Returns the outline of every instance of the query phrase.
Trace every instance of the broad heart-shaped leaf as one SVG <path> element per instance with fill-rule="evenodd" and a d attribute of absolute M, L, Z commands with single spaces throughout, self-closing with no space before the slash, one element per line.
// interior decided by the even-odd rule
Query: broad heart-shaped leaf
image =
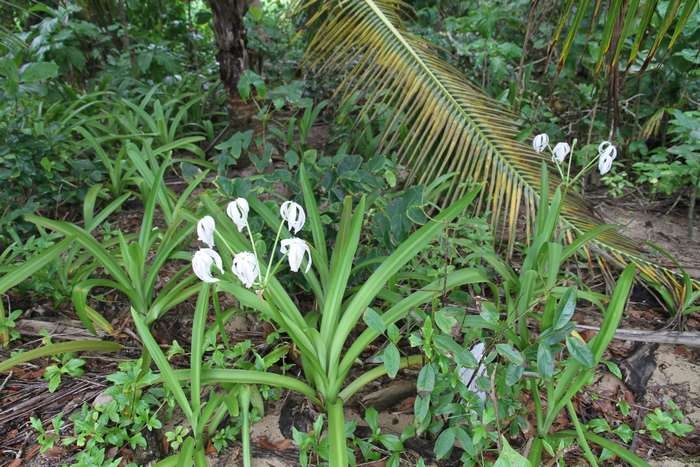
<path fill-rule="evenodd" d="M 251 70 L 245 70 L 241 76 L 238 83 L 238 89 L 240 97 L 245 101 L 247 101 L 251 94 L 253 86 L 260 97 L 264 98 L 268 92 L 263 79 L 257 74 Z"/>
<path fill-rule="evenodd" d="M 40 81 L 56 77 L 58 74 L 58 66 L 53 62 L 34 62 L 26 65 L 21 69 L 20 80 L 26 83 Z"/>
<path fill-rule="evenodd" d="M 442 203 L 448 205 L 461 196 L 468 187 L 468 180 L 485 183 L 477 208 L 490 212 L 491 224 L 505 227 L 510 252 L 515 241 L 517 224 L 522 211 L 530 223 L 534 221 L 540 194 L 540 167 L 543 162 L 553 167 L 545 154 L 538 154 L 528 145 L 517 140 L 522 131 L 518 124 L 519 118 L 471 84 L 467 76 L 441 58 L 435 47 L 409 32 L 403 21 L 410 16 L 410 6 L 403 2 L 392 0 L 310 0 L 305 3 L 310 18 L 307 27 L 314 32 L 307 51 L 307 61 L 318 73 L 346 77 L 339 86 L 337 94 L 345 98 L 361 93 L 365 105 L 363 111 L 370 118 L 386 105 L 392 107 L 393 115 L 380 142 L 380 150 L 396 147 L 400 161 L 410 169 L 409 181 L 430 182 L 448 173 L 457 173 Z M 682 303 L 683 289 L 675 273 L 650 262 L 640 245 L 612 230 L 599 229 L 592 245 L 607 252 L 605 257 L 620 265 L 631 262 L 637 265 L 646 280 L 666 285 L 672 291 L 675 302 Z M 584 235 L 600 226 L 601 220 L 581 196 L 569 189 L 563 199 L 559 227 L 572 237 Z M 552 173 L 548 192 L 550 199 L 561 181 Z M 605 267 L 602 255 L 598 260 Z"/>

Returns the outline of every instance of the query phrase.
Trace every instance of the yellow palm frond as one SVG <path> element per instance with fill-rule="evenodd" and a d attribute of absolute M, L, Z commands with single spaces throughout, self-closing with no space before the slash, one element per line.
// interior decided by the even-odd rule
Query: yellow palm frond
<path fill-rule="evenodd" d="M 442 59 L 429 44 L 406 30 L 403 19 L 408 7 L 399 0 L 311 0 L 306 4 L 310 17 L 307 26 L 314 31 L 307 52 L 307 60 L 319 73 L 345 77 L 337 92 L 346 98 L 361 90 L 365 99 L 365 111 L 370 113 L 374 102 L 388 104 L 395 111 L 381 142 L 386 147 L 398 142 L 400 161 L 410 169 L 410 180 L 421 183 L 431 181 L 444 174 L 457 173 L 443 202 L 449 203 L 464 194 L 468 180 L 483 182 L 481 209 L 490 212 L 492 224 L 506 226 L 509 251 L 515 238 L 517 221 L 521 213 L 533 221 L 540 190 L 540 169 L 542 162 L 551 163 L 515 138 L 520 131 L 516 116 L 472 85 L 462 73 Z M 598 252 L 618 263 L 635 262 L 647 278 L 665 284 L 680 298 L 680 286 L 675 274 L 646 260 L 635 242 L 609 229 L 595 238 Z M 565 230 L 581 235 L 602 224 L 601 220 L 578 194 L 568 192 L 563 203 L 561 222 Z M 552 175 L 551 191 L 561 181 Z"/>

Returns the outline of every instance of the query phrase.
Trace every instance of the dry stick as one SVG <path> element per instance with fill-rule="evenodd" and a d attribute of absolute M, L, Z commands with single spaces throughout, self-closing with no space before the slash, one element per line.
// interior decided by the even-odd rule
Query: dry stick
<path fill-rule="evenodd" d="M 520 101 L 524 92 L 525 85 L 524 84 L 524 75 L 525 59 L 528 53 L 528 47 L 534 28 L 535 21 L 533 20 L 539 0 L 534 0 L 531 4 L 528 14 L 526 33 L 525 34 L 520 61 L 518 67 L 516 82 L 518 86 L 518 92 L 516 101 L 516 105 L 520 108 Z"/>
<path fill-rule="evenodd" d="M 671 206 L 664 214 L 664 216 L 668 216 L 675 208 L 680 201 L 682 197 L 685 193 L 685 191 L 681 191 L 681 192 L 675 200 L 673 204 Z"/>
<path fill-rule="evenodd" d="M 692 241 L 694 236 L 694 214 L 698 188 L 697 184 L 695 184 L 692 189 L 690 195 L 690 199 L 688 211 L 688 239 Z"/>
<path fill-rule="evenodd" d="M 598 109 L 599 103 L 599 97 L 597 89 L 596 91 L 596 97 L 593 108 L 590 115 L 590 123 L 586 139 L 586 146 L 590 145 L 592 138 L 592 134 Z M 590 175 L 582 177 L 581 185 L 581 194 L 584 195 L 586 187 L 586 182 L 590 177 Z"/>
<path fill-rule="evenodd" d="M 4 380 L 2 384 L 0 384 L 0 393 L 2 393 L 2 391 L 5 387 L 9 380 L 13 375 L 13 373 L 11 370 Z"/>
<path fill-rule="evenodd" d="M 693 347 L 700 347 L 700 332 L 694 332 L 688 331 L 684 332 L 676 331 L 653 331 L 629 329 L 618 329 L 615 333 L 614 339 L 641 342 L 649 342 L 667 344 L 683 345 Z M 576 325 L 576 329 L 600 331 L 600 327 L 585 325 Z"/>
<path fill-rule="evenodd" d="M 218 133 L 215 137 L 205 149 L 204 151 L 205 155 L 209 153 L 219 143 L 231 128 L 231 123 L 229 122 L 223 130 Z"/>

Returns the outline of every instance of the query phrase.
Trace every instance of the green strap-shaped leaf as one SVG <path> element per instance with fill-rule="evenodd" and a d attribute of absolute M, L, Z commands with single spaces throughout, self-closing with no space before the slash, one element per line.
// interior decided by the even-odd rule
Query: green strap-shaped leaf
<path fill-rule="evenodd" d="M 688 21 L 695 8 L 698 7 L 698 2 L 691 0 L 686 0 L 684 8 L 678 19 L 674 32 L 668 45 L 668 48 L 671 49 L 680 35 Z"/>
<path fill-rule="evenodd" d="M 190 370 L 191 371 L 190 384 L 191 393 L 190 398 L 193 415 L 192 426 L 196 427 L 200 424 L 198 419 L 201 409 L 201 385 L 202 359 L 204 352 L 205 343 L 204 338 L 209 306 L 209 297 L 210 287 L 206 285 L 200 289 L 196 304 L 192 327 Z"/>
<path fill-rule="evenodd" d="M 643 10 L 639 25 L 637 27 L 637 33 L 634 41 L 632 45 L 628 59 L 628 67 L 633 63 L 637 56 L 642 42 L 646 34 L 647 29 L 652 19 L 655 12 L 658 0 L 646 0 Z"/>
<path fill-rule="evenodd" d="M 635 265 L 629 265 L 624 270 L 617 282 L 598 334 L 590 343 L 590 347 L 593 354 L 593 364 L 597 365 L 601 360 L 604 352 L 614 336 L 625 308 L 630 291 L 634 282 L 636 270 Z M 569 400 L 587 383 L 588 377 L 580 372 L 585 371 L 584 366 L 570 358 L 562 375 L 558 378 L 556 387 L 552 395 L 549 399 L 552 404 L 548 410 L 543 429 L 547 431 L 558 414 Z"/>
<path fill-rule="evenodd" d="M 40 226 L 62 233 L 67 236 L 71 237 L 94 257 L 99 263 L 112 277 L 116 282 L 120 284 L 121 288 L 133 303 L 139 303 L 139 297 L 133 291 L 131 287 L 132 284 L 129 277 L 108 251 L 93 237 L 84 230 L 77 226 L 68 222 L 56 221 L 31 214 L 24 216 L 28 221 Z"/>
<path fill-rule="evenodd" d="M 225 384 L 229 383 L 240 384 L 247 384 L 266 385 L 288 389 L 292 390 L 307 397 L 315 404 L 321 404 L 316 392 L 312 387 L 298 379 L 288 376 L 265 372 L 252 370 L 222 369 L 202 369 L 201 380 L 203 384 Z M 191 375 L 190 370 L 173 370 L 173 376 L 179 381 L 185 381 L 189 379 Z M 153 382 L 163 381 L 165 377 L 161 373 L 160 380 Z"/>
<path fill-rule="evenodd" d="M 4 293 L 30 277 L 37 272 L 44 268 L 70 247 L 74 240 L 69 236 L 58 243 L 46 249 L 38 255 L 32 257 L 21 264 L 13 268 L 0 278 L 0 294 Z"/>
<path fill-rule="evenodd" d="M 563 67 L 565 61 L 569 54 L 572 45 L 581 23 L 588 9 L 589 0 L 580 0 L 576 8 L 576 14 L 563 45 L 557 70 L 560 71 Z"/>
<path fill-rule="evenodd" d="M 91 333 L 95 334 L 95 329 L 94 324 L 96 324 L 103 330 L 109 334 L 113 334 L 114 330 L 110 323 L 98 312 L 88 305 L 88 295 L 91 289 L 95 287 L 105 287 L 123 291 L 120 284 L 114 281 L 103 279 L 88 279 L 77 284 L 73 287 L 71 298 L 77 314 L 82 323 Z"/>
<path fill-rule="evenodd" d="M 64 353 L 83 352 L 118 352 L 122 347 L 119 343 L 97 340 L 76 340 L 74 341 L 48 344 L 35 349 L 17 354 L 6 360 L 0 362 L 0 372 L 4 372 L 9 370 L 17 365 L 40 358 Z"/>
<path fill-rule="evenodd" d="M 396 249 L 373 273 L 354 295 L 350 301 L 336 329 L 333 330 L 329 362 L 330 381 L 336 381 L 335 375 L 338 371 L 338 364 L 346 339 L 361 317 L 366 307 L 370 305 L 387 282 L 409 261 L 420 251 L 426 247 L 445 227 L 445 225 L 458 215 L 463 213 L 477 195 L 479 189 L 474 189 L 453 204 L 445 209 L 434 219 L 420 228 L 399 245 Z"/>
<path fill-rule="evenodd" d="M 337 325 L 340 318 L 341 309 L 352 267 L 353 262 L 360 238 L 365 207 L 365 197 L 361 199 L 353 213 L 352 206 L 352 200 L 349 196 L 344 201 L 338 233 L 331 258 L 329 273 L 329 283 L 326 293 L 321 319 L 321 338 L 326 345 L 335 334 Z M 333 359 L 327 355 L 323 366 L 329 369 Z"/>
<path fill-rule="evenodd" d="M 176 402 L 182 411 L 187 421 L 194 427 L 197 425 L 193 422 L 193 415 L 192 408 L 174 371 L 160 347 L 153 337 L 145 322 L 143 317 L 133 308 L 131 308 L 131 314 L 137 331 L 145 350 L 156 364 L 160 371 L 161 377 L 163 382 L 172 394 Z"/>
<path fill-rule="evenodd" d="M 671 0 L 668 4 L 665 16 L 659 28 L 656 32 L 656 37 L 652 45 L 642 66 L 642 69 L 646 68 L 655 55 L 657 50 L 665 37 L 667 32 L 671 27 L 676 18 L 681 5 L 681 0 Z M 696 3 L 696 0 L 695 0 L 690 3 Z"/>
<path fill-rule="evenodd" d="M 306 172 L 305 164 L 302 163 L 299 168 L 299 177 L 304 200 L 304 206 L 306 210 L 308 222 L 311 230 L 314 242 L 314 247 L 317 253 L 317 258 L 315 262 L 316 268 L 319 272 L 322 287 L 325 288 L 328 282 L 328 261 L 327 248 L 324 230 L 315 196 Z"/>
<path fill-rule="evenodd" d="M 626 462 L 635 467 L 650 467 L 650 464 L 626 448 L 608 439 L 585 430 L 584 430 L 583 434 L 589 441 L 598 445 L 603 448 L 608 450 L 616 455 Z M 552 436 L 556 438 L 573 438 L 577 436 L 576 431 L 572 430 L 564 430 L 553 434 Z"/>

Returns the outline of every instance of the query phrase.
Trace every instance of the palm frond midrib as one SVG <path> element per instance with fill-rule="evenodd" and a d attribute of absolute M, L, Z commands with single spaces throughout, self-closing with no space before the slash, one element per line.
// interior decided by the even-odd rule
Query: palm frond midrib
<path fill-rule="evenodd" d="M 384 0 L 311 1 L 322 5 L 331 19 L 320 25 L 309 49 L 309 55 L 323 70 L 344 71 L 351 57 L 351 72 L 336 92 L 349 96 L 361 89 L 370 103 L 384 102 L 395 108 L 395 113 L 380 143 L 391 145 L 398 141 L 400 158 L 419 181 L 429 181 L 447 172 L 458 172 L 459 176 L 445 199 L 447 203 L 459 196 L 463 190 L 458 184 L 469 178 L 482 181 L 486 184 L 478 205 L 490 207 L 494 226 L 502 217 L 511 226 L 509 233 L 514 234 L 514 226 L 523 204 L 528 213 L 538 201 L 540 190 L 540 165 L 546 159 L 515 138 L 519 131 L 516 117 L 494 100 L 484 95 L 451 65 L 441 60 L 427 44 L 404 30 L 395 8 L 400 2 Z M 565 195 L 561 217 L 562 227 L 580 234 L 601 223 L 600 219 L 580 196 L 570 192 Z M 634 243 L 616 232 L 605 232 L 598 240 L 598 244 L 618 255 L 636 256 L 639 252 Z M 561 181 L 556 176 L 551 175 L 550 195 Z M 401 141 L 399 129 L 409 135 Z"/>

